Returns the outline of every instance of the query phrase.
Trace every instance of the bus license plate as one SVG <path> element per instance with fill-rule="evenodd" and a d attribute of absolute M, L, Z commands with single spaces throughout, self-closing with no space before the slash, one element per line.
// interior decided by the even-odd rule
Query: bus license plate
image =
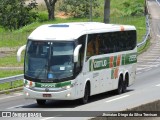
<path fill-rule="evenodd" d="M 51 94 L 43 94 L 43 97 L 51 97 Z"/>

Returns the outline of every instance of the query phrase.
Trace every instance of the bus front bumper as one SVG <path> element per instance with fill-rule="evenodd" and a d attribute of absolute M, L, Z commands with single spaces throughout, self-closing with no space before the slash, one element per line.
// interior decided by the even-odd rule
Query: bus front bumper
<path fill-rule="evenodd" d="M 24 87 L 24 95 L 26 99 L 37 99 L 52 100 L 72 100 L 76 99 L 75 91 L 74 87 L 72 88 L 61 91 L 55 92 L 45 92 L 35 91 L 31 89 Z"/>

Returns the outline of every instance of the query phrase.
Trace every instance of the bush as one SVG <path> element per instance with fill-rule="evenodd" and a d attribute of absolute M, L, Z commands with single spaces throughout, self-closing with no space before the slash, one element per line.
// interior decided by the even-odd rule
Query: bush
<path fill-rule="evenodd" d="M 90 0 L 64 0 L 62 4 L 59 8 L 59 10 L 65 12 L 66 14 L 68 13 L 72 16 L 76 18 L 86 17 L 89 16 L 90 12 Z M 98 0 L 93 0 L 92 7 L 94 9 L 95 9 L 99 8 L 99 4 Z M 93 16 L 97 16 L 95 17 L 99 16 L 99 14 L 97 11 Z"/>
<path fill-rule="evenodd" d="M 19 29 L 19 28 L 31 23 L 37 18 L 37 13 L 32 11 L 32 9 L 36 9 L 37 8 L 37 4 L 35 0 L 33 0 L 27 5 L 25 5 L 25 0 L 0 0 L 0 25 L 7 29 L 13 30 L 14 29 Z"/>
<path fill-rule="evenodd" d="M 133 4 L 133 2 L 125 1 L 122 3 L 123 5 L 124 6 L 122 12 L 123 10 L 123 16 L 132 16 L 143 15 L 144 13 L 144 9 L 142 4 L 137 1 L 136 3 L 135 0 Z"/>
<path fill-rule="evenodd" d="M 46 12 L 39 12 L 38 15 L 38 21 L 41 22 L 48 21 L 48 13 Z"/>

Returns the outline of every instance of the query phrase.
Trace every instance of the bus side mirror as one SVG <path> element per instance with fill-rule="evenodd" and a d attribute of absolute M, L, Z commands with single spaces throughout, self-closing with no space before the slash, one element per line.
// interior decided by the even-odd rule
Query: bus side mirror
<path fill-rule="evenodd" d="M 25 45 L 23 46 L 22 46 L 18 49 L 17 54 L 17 61 L 20 62 L 21 60 L 21 55 L 22 51 L 26 49 L 26 45 Z"/>
<path fill-rule="evenodd" d="M 77 46 L 74 51 L 74 62 L 78 62 L 78 58 L 80 49 L 82 46 L 81 44 Z"/>

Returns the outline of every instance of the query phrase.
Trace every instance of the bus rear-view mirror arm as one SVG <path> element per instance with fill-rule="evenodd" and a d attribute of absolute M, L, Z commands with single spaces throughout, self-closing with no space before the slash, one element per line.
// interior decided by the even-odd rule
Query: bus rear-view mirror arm
<path fill-rule="evenodd" d="M 78 62 L 78 58 L 80 49 L 82 46 L 81 44 L 77 46 L 74 51 L 74 62 Z"/>
<path fill-rule="evenodd" d="M 17 52 L 17 61 L 20 62 L 21 60 L 21 55 L 22 51 L 26 49 L 26 45 L 24 45 L 20 47 Z"/>

